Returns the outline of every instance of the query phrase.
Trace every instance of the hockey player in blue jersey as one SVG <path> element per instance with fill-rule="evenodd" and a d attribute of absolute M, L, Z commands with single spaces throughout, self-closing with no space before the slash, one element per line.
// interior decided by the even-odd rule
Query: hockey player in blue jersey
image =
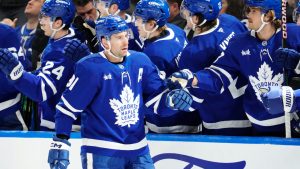
<path fill-rule="evenodd" d="M 97 8 L 101 13 L 101 17 L 111 15 L 118 15 L 124 19 L 130 28 L 130 35 L 129 46 L 129 50 L 142 51 L 142 49 L 143 45 L 139 38 L 138 30 L 137 29 L 132 22 L 132 17 L 128 14 L 126 12 L 127 8 L 128 10 L 130 6 L 130 1 L 128 0 L 94 0 L 94 4 L 95 3 Z M 100 51 L 104 50 L 102 49 L 104 48 L 100 47 Z"/>
<path fill-rule="evenodd" d="M 105 168 L 145 168 L 149 169 L 154 168 L 145 136 L 144 123 L 144 115 L 141 109 L 143 102 L 143 94 L 155 93 L 165 89 L 164 82 L 159 77 L 157 69 L 147 56 L 142 53 L 128 50 L 128 30 L 129 28 L 124 20 L 118 16 L 110 15 L 106 17 L 102 17 L 97 21 L 96 28 L 97 36 L 105 49 L 104 51 L 90 55 L 78 61 L 75 67 L 75 74 L 74 78 L 70 80 L 69 87 L 63 94 L 60 101 L 57 106 L 56 123 L 56 134 L 51 145 L 48 158 L 51 168 L 57 168 L 65 169 L 69 163 L 68 156 L 68 151 L 70 144 L 67 139 L 70 137 L 71 125 L 78 115 L 81 114 L 82 120 L 81 136 L 83 143 L 81 149 L 82 165 L 83 169 L 92 168 L 96 169 Z M 177 96 L 172 94 L 171 99 Z"/>
<path fill-rule="evenodd" d="M 280 29 L 281 7 L 281 1 L 277 0 L 247 0 L 246 3 L 248 5 L 247 12 L 247 16 L 249 23 L 249 27 L 251 31 L 233 37 L 224 54 L 217 58 L 213 65 L 206 69 L 195 73 L 196 74 L 181 72 L 173 74 L 170 78 L 173 85 L 179 84 L 177 78 L 184 79 L 188 87 L 198 87 L 198 90 L 207 92 L 220 93 L 223 89 L 228 87 L 237 77 L 247 79 L 248 86 L 245 91 L 244 98 L 244 107 L 246 114 L 252 125 L 254 131 L 256 135 L 263 135 L 284 136 L 285 131 L 284 126 L 285 121 L 282 113 L 274 115 L 268 113 L 261 101 L 261 94 L 266 93 L 271 86 L 281 86 L 284 80 L 283 75 L 283 69 L 276 66 L 273 61 L 275 50 L 281 47 L 282 33 Z M 293 25 L 288 25 L 287 28 L 289 36 L 286 43 L 288 48 L 299 50 L 300 42 L 299 26 Z"/>
<path fill-rule="evenodd" d="M 69 28 L 75 14 L 75 8 L 72 1 L 66 0 L 57 1 L 55 0 L 47 0 L 41 8 L 40 23 L 45 35 L 51 37 L 41 57 L 41 67 L 32 74 L 23 70 L 22 67 L 17 60 L 12 57 L 11 53 L 4 49 L 0 49 L 4 54 L 0 57 L 4 66 L 0 67 L 4 73 L 14 75 L 10 77 L 11 81 L 15 88 L 28 97 L 33 100 L 39 102 L 39 106 L 41 107 L 41 113 L 40 130 L 53 130 L 55 127 L 54 119 L 55 111 L 55 106 L 58 102 L 60 97 L 73 73 L 73 66 L 78 59 L 76 54 L 74 57 L 66 57 L 63 50 L 68 40 L 72 40 L 74 36 L 74 31 Z M 79 130 L 79 125 L 74 126 L 74 130 Z"/>
<path fill-rule="evenodd" d="M 239 20 L 229 15 L 224 14 L 219 17 L 219 13 L 221 9 L 221 0 L 213 0 L 209 1 L 203 0 L 184 0 L 181 5 L 181 14 L 191 28 L 195 32 L 193 37 L 177 59 L 179 69 L 188 69 L 193 72 L 198 71 L 210 66 L 226 49 L 231 39 L 238 34 L 246 31 L 247 30 Z M 241 85 L 244 80 L 240 78 L 236 78 L 232 82 L 221 94 L 212 94 L 191 88 L 190 91 L 195 97 L 199 98 L 200 102 L 192 107 L 197 109 L 201 117 L 203 126 L 202 133 L 205 134 L 232 135 L 251 135 L 251 124 L 244 112 L 243 105 L 243 96 L 245 88 Z"/>
<path fill-rule="evenodd" d="M 140 38 L 143 39 L 144 44 L 143 51 L 157 67 L 159 69 L 161 78 L 164 79 L 169 76 L 174 72 L 178 70 L 176 62 L 176 58 L 181 52 L 187 43 L 185 32 L 180 28 L 175 25 L 167 23 L 169 16 L 169 8 L 168 3 L 164 0 L 140 0 L 137 4 L 134 11 L 135 24 L 139 31 Z M 197 112 L 192 112 L 188 114 L 184 112 L 183 112 L 173 115 L 175 116 L 165 118 L 153 113 L 146 113 L 146 124 L 149 130 L 150 131 L 158 133 L 196 133 L 200 132 L 200 128 L 201 121 Z M 145 111 L 152 111 L 152 107 L 151 109 L 145 109 Z"/>
<path fill-rule="evenodd" d="M 6 77 L 5 73 L 0 70 L 0 82 L 1 86 L 0 97 L 0 130 L 29 130 L 25 123 L 21 113 L 21 105 L 20 101 L 21 99 L 21 95 L 19 92 L 11 83 Z M 25 59 L 22 52 L 21 53 L 20 41 L 15 30 L 7 25 L 0 24 L 0 48 L 5 48 L 12 52 L 16 60 L 20 59 L 19 60 L 24 63 Z M 4 53 L 0 51 L 0 68 L 7 65 L 3 65 L 5 61 L 2 60 L 2 56 Z"/>

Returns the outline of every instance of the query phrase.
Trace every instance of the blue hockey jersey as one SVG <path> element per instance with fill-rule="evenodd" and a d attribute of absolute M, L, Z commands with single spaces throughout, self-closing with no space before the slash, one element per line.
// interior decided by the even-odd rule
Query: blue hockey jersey
<path fill-rule="evenodd" d="M 50 39 L 47 45 L 42 54 L 41 59 L 41 67 L 32 74 L 28 72 L 24 72 L 20 78 L 14 82 L 14 86 L 25 95 L 38 103 L 41 108 L 41 123 L 40 121 L 41 130 L 47 130 L 55 128 L 54 118 L 55 112 L 55 106 L 58 102 L 60 98 L 62 93 L 65 89 L 68 81 L 73 74 L 74 70 L 73 68 L 75 63 L 71 58 L 66 57 L 63 53 L 63 49 L 66 44 L 68 39 L 74 38 L 74 31 L 70 28 L 70 33 L 62 38 L 54 40 L 55 39 Z M 79 130 L 80 125 L 74 125 L 74 130 Z"/>
<path fill-rule="evenodd" d="M 173 73 L 178 70 L 176 62 L 176 58 L 187 44 L 185 32 L 180 28 L 175 25 L 171 24 L 167 24 L 167 28 L 162 36 L 154 39 L 149 39 L 145 41 L 143 52 L 147 54 L 151 60 L 157 67 L 159 69 L 161 78 L 164 79 L 169 76 Z M 196 133 L 200 132 L 201 128 L 200 126 L 201 122 L 200 118 L 197 112 L 188 112 L 190 113 L 182 112 L 178 112 L 172 116 L 168 117 L 162 117 L 154 113 L 152 113 L 154 104 L 145 108 L 146 116 L 146 124 L 150 132 L 161 133 Z"/>
<path fill-rule="evenodd" d="M 20 110 L 21 106 L 20 103 L 21 95 L 18 91 L 8 79 L 7 79 L 5 74 L 1 71 L 0 72 L 0 82 L 1 86 L 0 95 L 0 123 L 1 121 L 0 128 L 2 130 L 28 130 L 28 129 L 23 120 L 21 114 Z M 25 60 L 20 48 L 20 39 L 19 39 L 15 30 L 8 26 L 3 24 L 0 24 L 0 48 L 8 48 L 14 55 L 19 56 L 19 59 L 22 63 L 23 64 Z M 12 119 L 9 117 L 14 117 L 14 116 L 19 118 L 17 119 Z M 21 120 L 20 123 L 19 123 L 15 120 Z"/>
<path fill-rule="evenodd" d="M 243 105 L 243 94 L 246 86 L 243 86 L 245 80 L 241 78 L 235 78 L 229 86 L 224 88 L 222 94 L 213 94 L 208 92 L 195 89 L 188 89 L 199 101 L 193 103 L 193 108 L 197 109 L 201 117 L 203 126 L 202 132 L 205 134 L 232 135 L 251 135 L 251 124 L 244 112 Z M 217 24 L 212 29 L 194 36 L 182 52 L 181 56 L 178 57 L 178 64 L 180 69 L 188 69 L 194 72 L 198 71 L 210 66 L 226 49 L 232 38 L 238 34 L 246 31 L 247 30 L 239 20 L 232 16 L 224 14 L 217 19 Z"/>
<path fill-rule="evenodd" d="M 129 51 L 127 55 L 122 63 L 112 63 L 107 60 L 103 52 L 87 56 L 77 63 L 75 69 L 75 77 L 69 82 L 69 87 L 64 93 L 57 107 L 56 122 L 56 134 L 70 135 L 70 126 L 73 120 L 81 113 L 82 123 L 81 133 L 83 144 L 81 149 L 82 153 L 92 153 L 109 156 L 119 156 L 124 157 L 135 156 L 144 154 L 149 151 L 145 135 L 144 124 L 144 114 L 141 108 L 144 104 L 143 99 L 143 94 L 149 95 L 164 90 L 163 82 L 159 77 L 157 70 L 153 64 L 145 54 L 133 51 Z"/>
<path fill-rule="evenodd" d="M 161 77 L 164 79 L 170 75 L 174 72 L 178 70 L 176 62 L 176 58 L 181 52 L 186 45 L 187 43 L 185 33 L 183 30 L 176 26 L 172 24 L 167 24 L 167 29 L 163 32 L 166 34 L 157 38 L 151 39 L 146 40 L 144 45 L 143 52 L 143 53 L 147 54 L 153 63 L 157 66 L 160 71 Z"/>
<path fill-rule="evenodd" d="M 196 75 L 199 80 L 198 86 L 205 91 L 209 90 L 212 91 L 220 91 L 222 87 L 225 88 L 229 87 L 237 77 L 247 79 L 248 86 L 245 91 L 243 104 L 247 117 L 251 122 L 256 135 L 269 135 L 284 136 L 284 118 L 283 113 L 275 115 L 269 114 L 261 102 L 261 94 L 267 92 L 270 86 L 281 86 L 284 80 L 283 77 L 283 69 L 275 66 L 272 58 L 276 49 L 281 48 L 282 33 L 279 29 L 269 40 L 263 41 L 257 38 L 254 31 L 248 32 L 235 36 L 231 41 L 231 43 L 223 55 L 219 57 L 213 65 L 205 70 L 197 72 Z M 300 42 L 300 27 L 295 25 L 288 25 L 288 34 L 290 38 L 287 39 L 287 47 L 290 48 L 299 50 Z M 214 86 L 206 85 L 210 83 L 215 85 Z"/>

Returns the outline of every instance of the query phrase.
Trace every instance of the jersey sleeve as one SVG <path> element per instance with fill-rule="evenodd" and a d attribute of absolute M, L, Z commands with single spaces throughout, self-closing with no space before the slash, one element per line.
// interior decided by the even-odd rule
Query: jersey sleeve
<path fill-rule="evenodd" d="M 99 85 L 97 82 L 95 74 L 92 70 L 80 62 L 76 64 L 74 76 L 72 77 L 67 85 L 68 88 L 65 90 L 59 102 L 56 107 L 56 114 L 55 118 L 56 126 L 56 130 L 57 134 L 63 134 L 69 136 L 71 129 L 72 123 L 83 110 L 85 110 L 92 100 L 97 92 Z"/>
<path fill-rule="evenodd" d="M 165 85 L 163 80 L 159 77 L 158 72 L 158 70 L 154 64 L 147 58 L 145 61 L 145 73 L 142 78 L 146 80 L 143 81 L 143 89 L 144 97 L 146 108 L 146 113 L 155 113 L 161 116 L 170 116 L 178 112 L 173 110 L 169 109 L 165 104 L 166 97 L 169 91 Z"/>
<path fill-rule="evenodd" d="M 240 70 L 238 61 L 233 55 L 230 48 L 229 47 L 226 51 L 221 53 L 220 55 L 213 64 L 209 67 L 203 70 L 196 72 L 195 75 L 197 77 L 198 81 L 198 87 L 203 90 L 214 94 L 221 93 L 223 92 L 224 88 L 228 88 L 229 86 L 233 81 L 239 74 L 239 70 Z"/>
<path fill-rule="evenodd" d="M 53 52 L 48 54 L 60 59 L 50 59 L 43 62 L 41 67 L 33 74 L 28 72 L 24 72 L 20 79 L 14 82 L 14 86 L 21 92 L 35 101 L 40 102 L 45 101 L 58 93 L 62 93 L 65 88 L 65 85 L 73 72 L 73 62 L 69 60 L 60 52 Z"/>

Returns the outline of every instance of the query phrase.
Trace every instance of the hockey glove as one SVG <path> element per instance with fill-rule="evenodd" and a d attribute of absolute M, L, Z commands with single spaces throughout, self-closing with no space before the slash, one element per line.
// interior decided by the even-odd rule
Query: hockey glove
<path fill-rule="evenodd" d="M 78 28 L 80 32 L 84 34 L 84 37 L 87 42 L 88 46 L 93 53 L 97 53 L 99 51 L 98 40 L 96 37 L 95 24 L 95 22 L 93 21 L 88 21 L 90 20 L 85 21 L 81 16 L 76 16 L 74 19 L 73 23 L 76 29 L 77 28 Z"/>
<path fill-rule="evenodd" d="M 0 48 L 0 68 L 3 72 L 5 74 L 12 80 L 16 80 L 20 78 L 21 77 L 24 70 L 23 66 L 22 65 L 19 61 L 16 55 L 15 57 L 8 49 Z"/>
<path fill-rule="evenodd" d="M 174 73 L 167 79 L 167 87 L 172 90 L 175 89 L 179 89 L 183 88 L 190 87 L 192 86 L 192 82 L 194 77 L 193 73 L 189 70 L 188 69 L 184 69 Z"/>
<path fill-rule="evenodd" d="M 296 110 L 296 106 L 292 89 L 289 87 L 283 87 L 281 90 L 281 88 L 277 86 L 275 87 L 270 87 L 269 90 L 270 88 L 269 92 L 262 94 L 262 96 L 261 96 L 263 104 L 270 114 L 279 114 L 285 112 L 283 111 L 288 111 L 291 113 L 295 111 Z M 283 93 L 283 89 L 285 90 Z"/>
<path fill-rule="evenodd" d="M 192 96 L 186 91 L 182 89 L 176 89 L 171 91 L 167 94 L 166 101 L 166 106 L 174 110 L 187 111 L 187 112 L 191 110 L 188 109 L 190 108 L 193 101 Z"/>
<path fill-rule="evenodd" d="M 296 70 L 294 71 L 298 74 L 300 74 L 300 67 L 299 63 L 300 57 L 300 53 L 292 49 L 284 48 L 280 48 L 275 51 L 274 60 L 275 64 L 280 68 L 283 68 L 287 70 Z"/>
<path fill-rule="evenodd" d="M 71 145 L 69 141 L 65 139 L 57 138 L 59 137 L 54 136 L 53 141 L 50 146 L 50 148 L 48 156 L 48 162 L 50 166 L 50 169 L 67 169 L 67 167 L 69 164 L 69 149 Z"/>
<path fill-rule="evenodd" d="M 65 45 L 64 50 L 65 55 L 70 58 L 75 62 L 76 62 L 85 56 L 89 55 L 90 53 L 90 51 L 86 44 L 82 43 L 80 40 L 76 39 L 66 41 L 69 42 Z"/>

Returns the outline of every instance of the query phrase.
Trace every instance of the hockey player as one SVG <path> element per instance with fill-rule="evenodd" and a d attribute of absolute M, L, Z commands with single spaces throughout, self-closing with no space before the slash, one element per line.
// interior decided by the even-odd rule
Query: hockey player
<path fill-rule="evenodd" d="M 69 82 L 69 87 L 63 94 L 60 101 L 57 106 L 56 123 L 56 134 L 51 145 L 48 158 L 51 168 L 57 168 L 65 169 L 69 163 L 68 156 L 68 151 L 70 144 L 67 139 L 70 137 L 71 125 L 80 113 L 82 117 L 82 124 L 81 135 L 83 143 L 81 148 L 82 166 L 84 169 L 91 168 L 97 169 L 104 168 L 145 168 L 150 169 L 154 168 L 152 160 L 150 156 L 144 129 L 144 115 L 141 109 L 143 102 L 142 94 L 156 93 L 164 89 L 163 81 L 160 79 L 156 68 L 150 60 L 145 54 L 128 50 L 128 30 L 129 28 L 124 20 L 118 16 L 109 16 L 100 18 L 96 24 L 97 39 L 99 38 L 105 50 L 88 56 L 78 62 L 75 67 L 75 77 Z M 170 95 L 170 98 L 176 98 L 176 95 Z M 182 104 L 183 108 L 188 104 Z"/>
<path fill-rule="evenodd" d="M 124 19 L 128 25 L 130 29 L 129 49 L 130 50 L 141 51 L 143 46 L 139 38 L 138 30 L 137 29 L 132 22 L 132 17 L 126 13 L 126 11 L 130 6 L 130 1 L 128 0 L 94 0 L 94 4 L 95 3 L 97 8 L 101 13 L 101 17 L 103 16 L 114 15 L 118 15 Z M 100 51 L 102 51 L 104 49 L 100 47 Z"/>
<path fill-rule="evenodd" d="M 226 49 L 231 39 L 238 34 L 247 30 L 240 21 L 230 15 L 224 14 L 218 18 L 221 7 L 221 0 L 213 0 L 209 1 L 203 0 L 183 0 L 181 7 L 181 14 L 187 21 L 188 25 L 195 32 L 193 37 L 177 59 L 178 61 L 178 67 L 181 69 L 188 69 L 193 72 L 198 71 L 210 66 Z M 251 124 L 244 112 L 243 105 L 243 96 L 245 87 L 241 86 L 242 78 L 236 79 L 230 84 L 230 87 L 224 89 L 223 94 L 213 94 L 205 92 L 200 92 L 196 89 L 190 89 L 191 94 L 203 100 L 205 100 L 194 106 L 198 111 L 201 117 L 203 126 L 202 132 L 205 134 L 233 135 L 251 135 Z"/>
<path fill-rule="evenodd" d="M 29 130 L 25 123 L 20 110 L 21 106 L 20 103 L 21 95 L 15 87 L 11 83 L 6 77 L 6 75 L 0 70 L 0 82 L 1 86 L 0 97 L 0 130 Z M 21 53 L 20 42 L 18 36 L 15 30 L 9 26 L 0 23 L 0 48 L 6 48 L 12 53 L 17 61 L 18 59 L 24 63 L 25 60 L 22 51 Z M 4 66 L 1 55 L 4 53 L 0 52 L 0 67 Z"/>
<path fill-rule="evenodd" d="M 169 17 L 169 8 L 168 3 L 164 0 L 142 0 L 137 3 L 134 12 L 135 24 L 138 28 L 140 37 L 144 43 L 143 53 L 147 54 L 151 60 L 157 67 L 159 69 L 161 78 L 164 79 L 177 70 L 176 58 L 181 52 L 187 43 L 185 33 L 182 29 L 172 24 L 166 24 Z M 171 117 L 164 118 L 154 113 L 149 113 L 154 109 L 145 109 L 146 113 L 146 125 L 150 131 L 158 133 L 196 133 L 200 132 L 200 126 L 201 122 L 197 112 L 192 112 L 188 114 L 184 112 L 178 113 Z"/>
<path fill-rule="evenodd" d="M 23 70 L 22 65 L 14 58 L 10 52 L 5 49 L 1 49 L 2 54 L 0 57 L 2 64 L 1 70 L 7 75 L 16 89 L 31 99 L 40 103 L 41 111 L 41 115 L 40 130 L 53 130 L 55 127 L 54 119 L 55 111 L 55 107 L 68 81 L 71 77 L 73 73 L 73 68 L 74 64 L 78 59 L 76 55 L 73 57 L 66 57 L 63 51 L 63 49 L 67 43 L 67 41 L 73 39 L 74 31 L 69 28 L 75 14 L 75 9 L 71 0 L 63 0 L 59 1 L 53 0 L 47 0 L 42 7 L 41 14 L 40 23 L 45 35 L 50 37 L 50 40 L 41 57 L 41 67 L 32 74 Z M 79 130 L 79 125 L 74 126 L 74 130 Z"/>
<path fill-rule="evenodd" d="M 247 17 L 249 21 L 249 27 L 252 31 L 238 35 L 232 39 L 229 45 L 223 54 L 219 56 L 212 66 L 204 70 L 199 71 L 194 74 L 188 71 L 183 71 L 173 74 L 169 82 L 175 81 L 173 85 L 179 84 L 176 77 L 186 80 L 188 87 L 198 87 L 200 91 L 216 93 L 220 93 L 231 84 L 237 77 L 247 79 L 248 85 L 245 91 L 244 98 L 244 107 L 247 117 L 251 121 L 253 129 L 256 135 L 263 135 L 284 136 L 284 120 L 283 113 L 273 115 L 268 113 L 261 101 L 261 94 L 266 93 L 271 86 L 281 86 L 284 80 L 283 75 L 283 69 L 275 66 L 273 60 L 275 50 L 281 46 L 282 34 L 280 29 L 281 7 L 281 1 L 277 0 L 247 0 L 246 3 L 248 5 L 247 12 Z M 300 41 L 299 27 L 292 25 L 288 25 L 288 36 L 293 38 L 287 38 L 287 47 L 293 49 L 299 49 Z M 181 85 L 186 87 L 186 84 Z"/>

